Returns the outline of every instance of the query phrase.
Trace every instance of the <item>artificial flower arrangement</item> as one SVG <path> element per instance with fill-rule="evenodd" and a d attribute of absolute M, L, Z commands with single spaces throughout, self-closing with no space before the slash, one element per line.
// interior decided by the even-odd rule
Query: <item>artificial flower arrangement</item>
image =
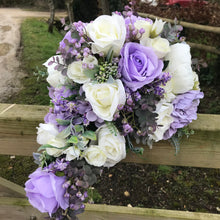
<path fill-rule="evenodd" d="M 49 92 L 52 106 L 49 112 L 45 117 L 45 122 L 39 125 L 37 135 L 37 141 L 40 145 L 41 154 L 33 154 L 40 167 L 30 175 L 25 185 L 26 193 L 30 203 L 41 212 L 48 212 L 50 216 L 56 219 L 78 219 L 76 215 L 82 213 L 84 209 L 84 202 L 88 196 L 87 189 L 96 182 L 98 176 L 101 172 L 103 167 L 111 167 L 126 157 L 126 151 L 129 149 L 137 153 L 142 153 L 144 149 L 133 146 L 132 139 L 152 147 L 153 142 L 172 139 L 179 130 L 187 125 L 197 118 L 197 107 L 204 94 L 200 91 L 197 73 L 193 72 L 189 45 L 179 39 L 180 26 L 174 28 L 159 19 L 155 21 L 134 15 L 127 5 L 127 10 L 122 14 L 115 12 L 112 16 L 102 15 L 90 23 L 77 22 L 73 23 L 63 39 L 60 43 L 57 55 L 52 57 L 44 64 L 47 68 L 48 74 L 47 80 L 50 85 Z"/>

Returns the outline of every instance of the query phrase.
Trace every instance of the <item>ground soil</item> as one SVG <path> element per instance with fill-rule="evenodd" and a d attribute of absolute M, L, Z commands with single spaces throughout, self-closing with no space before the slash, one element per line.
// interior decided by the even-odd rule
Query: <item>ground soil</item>
<path fill-rule="evenodd" d="M 96 203 L 135 207 L 155 208 L 162 209 L 179 210 L 203 212 L 214 213 L 220 213 L 220 169 L 211 169 L 187 167 L 147 165 L 128 163 L 120 163 L 109 169 L 105 168 L 102 173 L 97 182 L 93 187 L 90 194 L 92 197 L 94 202 Z M 0 156 L 0 176 L 18 184 L 24 186 L 25 181 L 28 179 L 28 175 L 38 168 L 31 157 L 11 156 Z"/>

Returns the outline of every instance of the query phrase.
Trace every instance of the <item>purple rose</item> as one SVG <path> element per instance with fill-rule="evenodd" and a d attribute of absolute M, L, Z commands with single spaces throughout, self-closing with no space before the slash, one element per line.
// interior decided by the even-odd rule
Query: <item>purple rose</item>
<path fill-rule="evenodd" d="M 122 76 L 122 80 L 126 86 L 132 90 L 132 91 L 136 91 L 137 89 L 141 88 L 145 85 L 151 83 L 153 80 L 161 75 L 163 67 L 163 62 L 160 60 L 158 58 L 152 49 L 148 47 L 141 45 L 137 43 L 130 42 L 125 44 L 121 51 L 121 58 L 119 62 L 119 72 Z"/>
<path fill-rule="evenodd" d="M 54 174 L 54 173 L 43 170 L 39 168 L 29 176 L 30 179 L 25 183 L 25 187 L 26 195 L 28 198 L 31 205 L 36 208 L 41 212 L 48 212 L 50 215 L 55 212 L 60 207 L 64 210 L 68 208 L 69 204 L 69 199 L 65 197 L 64 196 L 66 190 L 62 186 L 65 182 L 66 181 L 65 177 L 59 177 Z"/>
<path fill-rule="evenodd" d="M 165 132 L 164 137 L 165 140 L 171 138 L 173 134 L 175 134 L 178 128 L 182 128 L 192 122 L 192 120 L 196 120 L 197 118 L 197 108 L 199 104 L 200 100 L 199 99 L 203 98 L 204 94 L 198 90 L 192 90 L 188 92 L 177 96 L 176 97 L 173 102 L 174 109 L 171 115 L 174 119 L 174 121 L 171 125 L 169 129 Z"/>

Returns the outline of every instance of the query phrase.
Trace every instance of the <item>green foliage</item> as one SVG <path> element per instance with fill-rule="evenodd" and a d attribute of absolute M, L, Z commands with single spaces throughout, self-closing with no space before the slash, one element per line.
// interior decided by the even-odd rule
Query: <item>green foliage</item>
<path fill-rule="evenodd" d="M 40 159 L 39 163 L 40 161 L 40 166 L 43 167 L 48 166 L 51 162 L 55 160 L 55 158 L 49 155 L 48 155 L 46 151 L 45 151 L 41 154 Z"/>
<path fill-rule="evenodd" d="M 141 147 L 134 147 L 129 137 L 129 135 L 126 135 L 126 145 L 127 149 L 129 149 L 133 152 L 137 154 L 143 155 L 144 149 Z"/>
<path fill-rule="evenodd" d="M 32 104 L 49 105 L 49 101 L 48 90 L 47 88 L 48 84 L 45 79 L 46 74 L 39 74 L 44 76 L 42 77 L 36 76 L 36 72 L 41 73 L 46 72 L 46 68 L 41 65 L 50 57 L 54 55 L 58 47 L 59 42 L 61 41 L 63 37 L 58 31 L 54 30 L 54 33 L 52 34 L 47 31 L 49 25 L 43 20 L 41 20 L 32 18 L 24 20 L 21 26 L 21 42 L 23 50 L 21 57 L 21 68 L 28 74 L 22 81 L 22 89 L 17 95 L 10 98 L 8 102 L 12 103 L 25 104 Z M 35 71 L 35 75 L 33 74 Z"/>
<path fill-rule="evenodd" d="M 116 136 L 117 136 L 118 132 L 118 131 L 114 124 L 110 122 L 106 121 L 105 124 L 106 122 L 107 127 L 112 134 Z"/>
<path fill-rule="evenodd" d="M 65 126 L 70 125 L 70 120 L 64 120 L 57 118 L 56 120 L 59 125 Z"/>
<path fill-rule="evenodd" d="M 176 155 L 180 150 L 180 141 L 184 136 L 188 138 L 189 138 L 189 136 L 194 134 L 194 130 L 190 129 L 187 125 L 186 127 L 181 128 L 177 130 L 177 131 L 169 140 L 171 144 L 172 145 L 174 146 L 176 150 Z"/>
<path fill-rule="evenodd" d="M 77 137 L 78 136 L 71 136 L 71 138 L 66 142 L 68 143 L 77 144 L 79 141 Z"/>
<path fill-rule="evenodd" d="M 93 69 L 86 68 L 88 69 L 84 69 L 83 73 L 88 77 L 92 79 L 95 79 L 95 75 L 99 70 L 99 66 L 96 65 L 95 64 Z"/>
<path fill-rule="evenodd" d="M 102 201 L 102 197 L 99 193 L 94 187 L 90 187 L 87 191 L 88 195 L 88 201 L 91 203 L 100 203 Z"/>
<path fill-rule="evenodd" d="M 38 151 L 44 150 L 48 148 L 62 149 L 64 149 L 68 148 L 68 146 L 62 147 L 56 147 L 52 145 L 48 144 L 44 144 L 46 145 L 42 145 L 42 146 L 38 148 Z M 69 143 L 69 142 L 68 141 L 68 143 Z"/>
<path fill-rule="evenodd" d="M 96 133 L 92 131 L 85 131 L 82 136 L 88 139 L 92 140 L 96 140 L 97 138 L 96 137 Z"/>
<path fill-rule="evenodd" d="M 169 174 L 173 172 L 173 168 L 170 166 L 163 165 L 159 165 L 158 170 L 159 171 L 163 174 Z"/>

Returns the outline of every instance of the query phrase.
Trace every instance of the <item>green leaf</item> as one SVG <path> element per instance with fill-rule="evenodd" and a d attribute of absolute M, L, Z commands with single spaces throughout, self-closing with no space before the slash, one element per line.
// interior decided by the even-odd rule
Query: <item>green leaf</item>
<path fill-rule="evenodd" d="M 71 38 L 75 39 L 80 40 L 80 38 L 79 34 L 75 29 L 71 34 Z"/>
<path fill-rule="evenodd" d="M 96 133 L 92 131 L 84 131 L 86 132 L 82 134 L 82 136 L 91 140 L 96 140 Z"/>
<path fill-rule="evenodd" d="M 84 150 L 85 150 L 86 146 L 85 143 L 81 142 L 78 142 L 76 145 L 79 149 Z"/>
<path fill-rule="evenodd" d="M 169 61 L 164 61 L 164 66 L 162 71 L 163 71 L 168 67 Z"/>
<path fill-rule="evenodd" d="M 69 146 L 60 147 L 62 148 L 57 147 L 47 144 L 43 145 L 37 149 L 39 150 L 37 151 L 44 150 L 47 148 L 51 148 L 60 149 L 65 149 Z"/>
<path fill-rule="evenodd" d="M 77 136 L 71 136 L 71 137 L 67 142 L 67 143 L 71 143 L 76 144 L 78 143 L 78 140 Z"/>
<path fill-rule="evenodd" d="M 108 52 L 107 55 L 106 59 L 110 64 L 112 61 L 114 52 L 113 47 L 111 47 Z"/>
<path fill-rule="evenodd" d="M 58 138 L 63 138 L 63 139 L 67 137 L 71 134 L 71 130 L 69 125 L 67 128 L 66 128 L 57 135 Z"/>
<path fill-rule="evenodd" d="M 65 126 L 70 125 L 70 120 L 68 120 L 56 119 L 57 123 L 60 125 Z"/>
<path fill-rule="evenodd" d="M 88 77 L 92 79 L 95 79 L 95 74 L 99 72 L 99 66 L 98 65 L 94 65 L 94 68 L 92 69 L 86 68 L 88 69 L 84 69 L 83 73 Z"/>
<path fill-rule="evenodd" d="M 175 147 L 175 155 L 177 155 L 180 150 L 180 143 L 178 138 L 177 137 L 176 138 L 174 134 L 168 141 L 172 144 L 171 145 Z"/>
<path fill-rule="evenodd" d="M 74 128 L 75 132 L 79 133 L 80 132 L 84 132 L 84 127 L 81 125 L 75 125 Z"/>
<path fill-rule="evenodd" d="M 65 175 L 64 172 L 58 171 L 57 170 L 55 174 L 57 174 L 55 175 L 60 177 Z"/>

